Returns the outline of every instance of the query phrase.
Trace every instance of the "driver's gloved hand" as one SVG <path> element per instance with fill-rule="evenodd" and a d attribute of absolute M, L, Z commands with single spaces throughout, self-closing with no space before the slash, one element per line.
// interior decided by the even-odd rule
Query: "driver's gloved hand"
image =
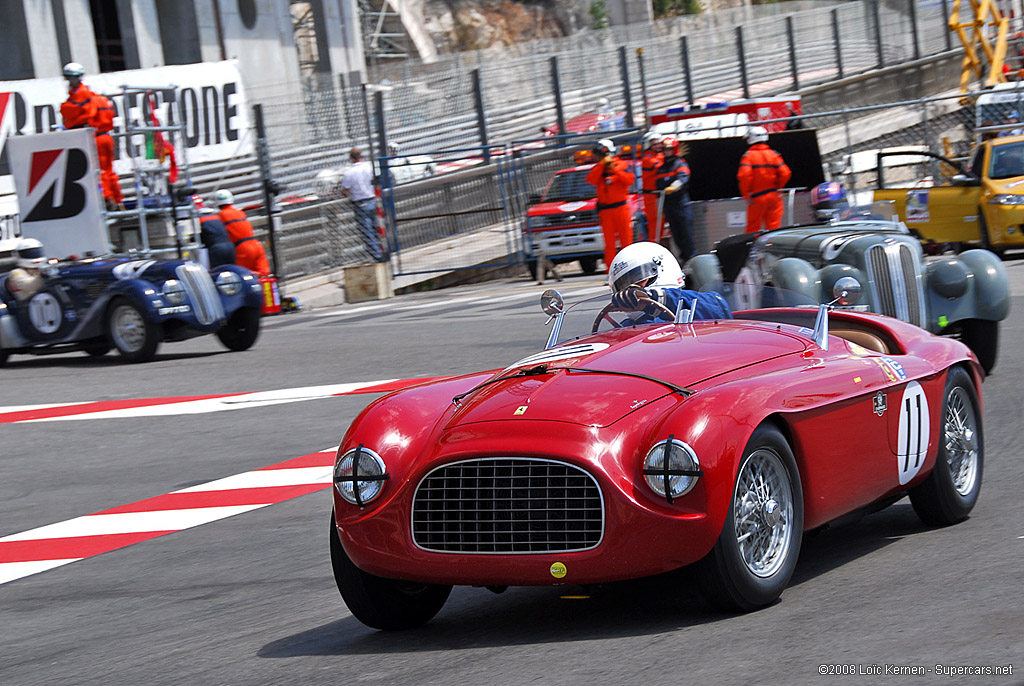
<path fill-rule="evenodd" d="M 630 285 L 621 291 L 614 293 L 611 300 L 612 304 L 616 307 L 625 310 L 635 311 L 640 309 L 640 298 L 650 298 L 649 293 L 641 287 L 636 285 Z"/>

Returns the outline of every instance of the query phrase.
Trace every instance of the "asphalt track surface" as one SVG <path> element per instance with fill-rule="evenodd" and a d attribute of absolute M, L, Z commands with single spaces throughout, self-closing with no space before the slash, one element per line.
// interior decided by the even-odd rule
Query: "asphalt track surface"
<path fill-rule="evenodd" d="M 457 588 L 440 614 L 422 629 L 396 633 L 373 632 L 350 616 L 334 585 L 328 554 L 330 492 L 326 487 L 194 527 L 157 536 L 0 584 L 0 684 L 481 684 L 662 684 L 817 683 L 1024 684 L 1024 514 L 1019 494 L 1024 475 L 1019 447 L 1024 388 L 1024 265 L 1024 260 L 1006 262 L 1013 285 L 1013 311 L 1002 327 L 1001 360 L 984 386 L 986 463 L 981 498 L 969 521 L 943 529 L 921 525 L 906 500 L 852 524 L 806 538 L 793 582 L 778 604 L 751 615 L 716 614 L 689 588 L 637 582 L 600 588 L 587 598 L 562 598 L 569 588 L 513 588 L 501 595 L 474 588 Z M 82 354 L 13 358 L 0 373 L 0 539 L 232 477 L 330 449 L 374 394 L 326 395 L 309 387 L 457 374 L 506 365 L 542 348 L 547 332 L 537 302 L 542 286 L 520 279 L 399 297 L 390 301 L 271 318 L 254 350 L 226 353 L 212 336 L 164 346 L 153 363 L 123 366 L 113 354 L 97 361 Z M 230 411 L 159 414 L 11 423 L 14 406 L 161 399 L 298 389 L 278 395 L 276 404 L 242 403 Z M 1013 665 L 1013 676 L 944 676 L 934 666 Z M 599 277 L 575 277 L 559 285 L 567 294 L 600 287 Z M 884 674 L 890 666 L 931 669 L 920 677 Z"/>

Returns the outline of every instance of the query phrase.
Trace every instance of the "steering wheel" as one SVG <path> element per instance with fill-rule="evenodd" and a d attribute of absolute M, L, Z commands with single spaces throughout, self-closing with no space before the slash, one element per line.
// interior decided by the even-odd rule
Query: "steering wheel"
<path fill-rule="evenodd" d="M 624 312 L 640 310 L 645 310 L 649 307 L 653 306 L 656 311 L 660 314 L 667 317 L 671 321 L 675 321 L 675 316 L 673 312 L 659 302 L 655 301 L 648 297 L 640 297 L 638 300 L 638 308 L 630 308 L 618 307 L 613 303 L 607 304 L 599 313 L 594 322 L 592 329 L 592 333 L 596 333 L 602 320 L 605 319 L 611 323 L 615 329 L 622 326 L 608 315 L 612 312 L 617 311 Z"/>

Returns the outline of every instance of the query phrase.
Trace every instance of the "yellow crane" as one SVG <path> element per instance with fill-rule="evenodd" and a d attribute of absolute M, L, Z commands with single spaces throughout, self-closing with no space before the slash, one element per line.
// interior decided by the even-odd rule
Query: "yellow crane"
<path fill-rule="evenodd" d="M 1009 20 L 1000 10 L 994 0 L 968 0 L 973 11 L 973 20 L 968 22 L 960 22 L 961 0 L 954 0 L 948 27 L 959 36 L 965 51 L 960 82 L 960 92 L 968 92 L 972 76 L 979 81 L 983 81 L 982 86 L 987 88 L 1007 81 L 1003 70 L 1007 49 L 1007 36 L 1009 29 Z M 985 74 L 986 64 L 988 69 L 987 77 Z M 994 44 L 991 39 L 995 35 Z"/>

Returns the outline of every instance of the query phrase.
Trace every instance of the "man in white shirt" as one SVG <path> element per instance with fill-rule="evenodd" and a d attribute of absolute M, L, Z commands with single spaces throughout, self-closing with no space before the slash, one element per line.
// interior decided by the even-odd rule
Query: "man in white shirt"
<path fill-rule="evenodd" d="M 358 147 L 353 147 L 350 152 L 351 165 L 344 173 L 341 186 L 343 195 L 351 199 L 354 206 L 354 215 L 368 252 L 374 261 L 379 262 L 384 260 L 380 245 L 376 224 L 376 195 L 373 183 L 373 166 L 369 160 L 364 160 L 361 151 Z"/>

